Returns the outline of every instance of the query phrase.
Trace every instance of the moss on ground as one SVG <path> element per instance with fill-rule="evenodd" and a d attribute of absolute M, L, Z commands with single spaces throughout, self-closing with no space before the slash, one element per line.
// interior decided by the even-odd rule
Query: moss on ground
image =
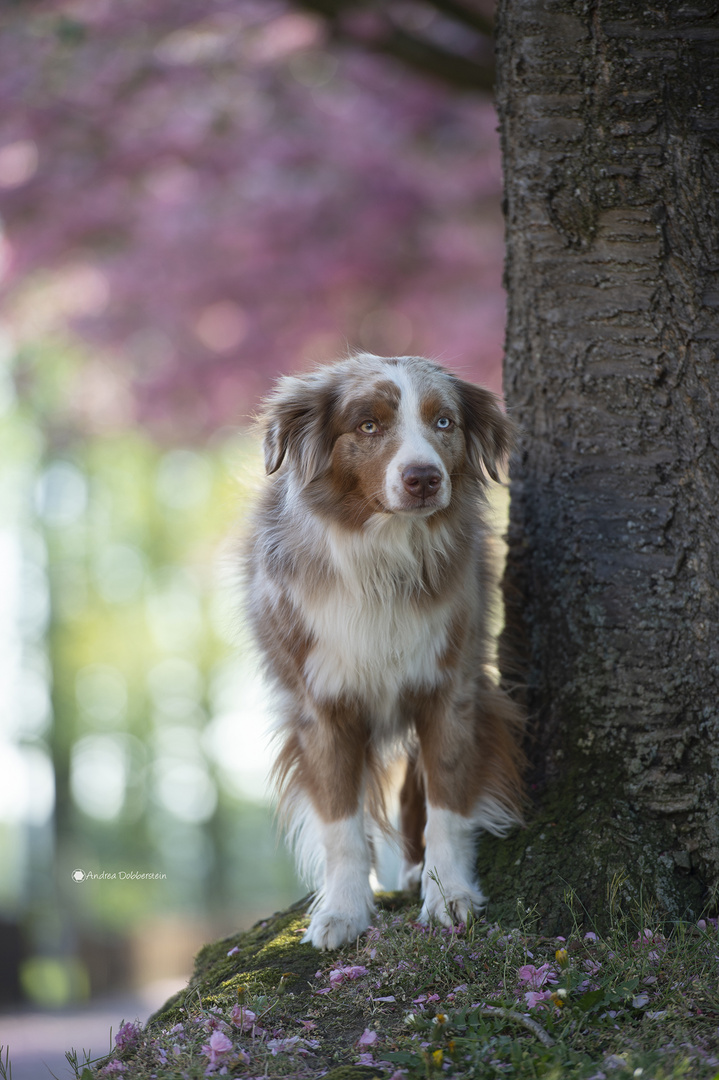
<path fill-rule="evenodd" d="M 286 911 L 259 922 L 249 930 L 204 946 L 196 956 L 193 974 L 187 988 L 175 995 L 147 1021 L 149 1027 L 166 1028 L 182 1021 L 188 1004 L 195 996 L 200 999 L 204 1007 L 232 1008 L 244 994 L 266 994 L 279 989 L 292 992 L 292 999 L 299 1005 L 311 992 L 318 961 L 317 950 L 301 941 L 302 931 L 306 924 L 307 897 Z"/>
<path fill-rule="evenodd" d="M 483 917 L 467 927 L 448 929 L 417 924 L 418 903 L 404 894 L 381 894 L 375 924 L 358 941 L 332 953 L 320 953 L 300 940 L 306 921 L 306 901 L 255 925 L 250 931 L 205 946 L 198 955 L 191 984 L 154 1015 L 143 1030 L 132 1024 L 115 1058 L 78 1068 L 79 1080 L 104 1080 L 120 1076 L 130 1080 L 199 1080 L 221 1074 L 245 1080 L 262 1076 L 272 1080 L 368 1080 L 392 1077 L 397 1070 L 405 1080 L 429 1080 L 446 1075 L 463 1080 L 496 1080 L 500 1076 L 523 1080 L 593 1080 L 610 1072 L 618 1080 L 642 1075 L 643 1080 L 715 1080 L 719 1066 L 716 991 L 717 928 L 714 920 L 675 925 L 670 935 L 655 925 L 639 927 L 616 896 L 613 928 L 607 937 L 585 932 L 577 917 L 578 906 L 568 896 L 560 939 L 542 934 L 527 906 L 515 903 L 512 920 L 502 925 Z"/>

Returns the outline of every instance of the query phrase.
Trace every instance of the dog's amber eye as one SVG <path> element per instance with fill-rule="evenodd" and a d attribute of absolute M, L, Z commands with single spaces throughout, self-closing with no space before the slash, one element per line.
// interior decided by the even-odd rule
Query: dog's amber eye
<path fill-rule="evenodd" d="M 441 430 L 448 430 L 452 425 L 452 420 L 449 418 L 444 416 L 439 418 L 436 422 L 436 427 Z"/>
<path fill-rule="evenodd" d="M 358 430 L 365 434 L 379 434 L 379 428 L 378 424 L 371 420 L 367 420 L 359 425 Z"/>

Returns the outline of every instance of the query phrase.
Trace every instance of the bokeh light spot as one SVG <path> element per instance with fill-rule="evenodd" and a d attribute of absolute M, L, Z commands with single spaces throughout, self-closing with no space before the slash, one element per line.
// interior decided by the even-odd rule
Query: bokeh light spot
<path fill-rule="evenodd" d="M 194 651 L 204 626 L 203 615 L 198 595 L 198 591 L 190 575 L 178 569 L 169 569 L 160 578 L 158 590 L 147 597 L 146 606 L 148 625 L 157 645 L 168 652 Z"/>
<path fill-rule="evenodd" d="M 86 478 L 77 466 L 67 461 L 57 460 L 48 467 L 39 479 L 36 489 L 36 503 L 39 514 L 50 526 L 60 527 L 74 524 L 85 512 L 88 500 L 88 492 Z"/>
<path fill-rule="evenodd" d="M 94 568 L 97 588 L 102 598 L 111 603 L 129 603 L 135 599 L 140 591 L 145 577 L 145 561 L 141 551 L 133 545 L 113 543 L 105 547 L 98 553 Z"/>
<path fill-rule="evenodd" d="M 210 495 L 212 483 L 212 469 L 208 462 L 198 453 L 185 449 L 177 449 L 165 454 L 158 465 L 156 484 L 157 493 L 163 503 L 172 509 L 187 510 L 206 502 Z"/>
<path fill-rule="evenodd" d="M 216 786 L 206 770 L 200 764 L 169 758 L 161 758 L 156 764 L 156 788 L 158 799 L 162 806 L 175 817 L 184 822 L 200 824 L 209 820 L 213 815 L 217 805 L 217 793 Z"/>
<path fill-rule="evenodd" d="M 83 712 L 94 721 L 104 725 L 115 724 L 125 719 L 128 699 L 127 683 L 124 674 L 118 669 L 108 664 L 93 664 L 80 669 L 76 677 L 76 698 Z"/>
<path fill-rule="evenodd" d="M 172 720 L 183 720 L 195 718 L 203 690 L 203 678 L 197 666 L 192 661 L 177 657 L 171 657 L 155 665 L 147 675 L 148 687 L 156 710 L 160 717 Z"/>
<path fill-rule="evenodd" d="M 29 140 L 23 140 L 6 145 L 0 149 L 0 189 L 10 189 L 21 186 L 32 178 L 37 170 L 39 154 L 36 144 Z"/>
<path fill-rule="evenodd" d="M 111 821 L 119 816 L 124 804 L 128 767 L 126 748 L 121 737 L 110 735 L 90 735 L 79 740 L 72 748 L 70 775 L 71 792 L 76 805 L 88 815 L 99 820 Z"/>
<path fill-rule="evenodd" d="M 199 341 L 213 352 L 224 353 L 232 351 L 242 342 L 247 333 L 248 327 L 247 315 L 239 305 L 229 300 L 218 302 L 207 307 L 201 312 L 195 324 L 196 335 Z"/>
<path fill-rule="evenodd" d="M 55 802 L 54 774 L 51 761 L 47 753 L 39 747 L 19 747 L 9 743 L 0 745 L 0 821 L 5 822 L 25 823 L 40 826 L 46 824 L 52 815 Z"/>

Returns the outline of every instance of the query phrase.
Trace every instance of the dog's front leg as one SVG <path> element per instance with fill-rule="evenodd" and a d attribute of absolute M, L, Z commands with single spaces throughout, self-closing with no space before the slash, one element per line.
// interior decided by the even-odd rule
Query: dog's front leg
<path fill-rule="evenodd" d="M 365 826 L 364 801 L 365 761 L 368 739 L 365 725 L 353 709 L 317 707 L 314 716 L 303 725 L 296 774 L 303 806 L 301 813 L 304 818 L 300 846 L 314 845 L 317 850 L 303 853 L 321 860 L 323 882 L 313 906 L 309 927 L 303 940 L 320 949 L 333 949 L 353 940 L 369 926 L 374 909 L 374 898 L 369 882 L 371 854 Z"/>
<path fill-rule="evenodd" d="M 361 809 L 351 816 L 334 821 L 317 823 L 324 852 L 325 870 L 324 885 L 313 906 L 310 924 L 303 940 L 322 950 L 334 949 L 357 938 L 369 926 L 374 909 L 373 894 L 369 884 L 370 862 L 369 846 L 365 834 L 364 815 Z"/>

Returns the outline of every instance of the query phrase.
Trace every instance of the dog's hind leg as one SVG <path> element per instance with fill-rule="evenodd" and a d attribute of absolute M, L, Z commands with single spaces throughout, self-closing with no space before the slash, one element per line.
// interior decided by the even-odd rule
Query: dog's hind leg
<path fill-rule="evenodd" d="M 405 778 L 400 791 L 400 821 L 403 855 L 398 888 L 410 891 L 417 891 L 420 885 L 424 855 L 424 832 L 426 821 L 426 801 L 424 783 L 419 764 L 417 749 L 413 749 L 408 756 Z"/>
<path fill-rule="evenodd" d="M 483 829 L 500 836 L 521 821 L 521 778 L 519 769 L 520 753 L 514 734 L 515 705 L 499 689 L 485 688 L 480 697 L 481 709 L 470 699 L 456 707 L 440 694 L 427 696 L 415 714 L 427 794 L 426 847 L 422 883 L 423 909 L 420 917 L 423 922 L 433 918 L 446 925 L 467 921 L 468 916 L 479 911 L 486 902 L 477 879 L 476 864 L 476 838 Z"/>

